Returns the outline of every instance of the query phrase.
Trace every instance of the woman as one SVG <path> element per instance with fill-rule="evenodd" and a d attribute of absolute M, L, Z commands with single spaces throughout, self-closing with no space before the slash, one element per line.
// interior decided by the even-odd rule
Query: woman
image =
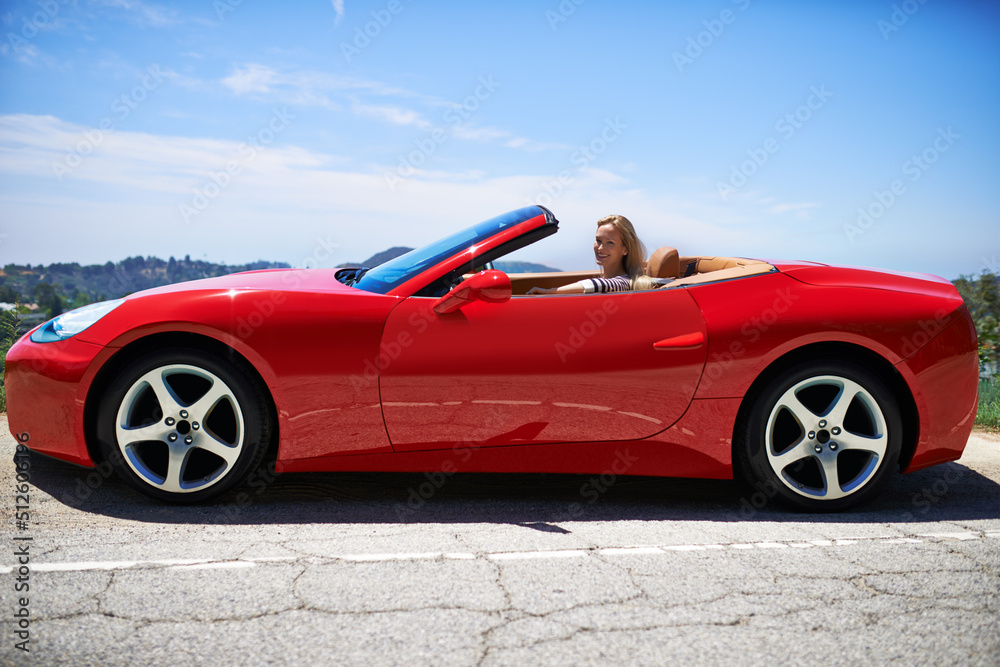
<path fill-rule="evenodd" d="M 573 294 L 601 292 L 619 292 L 634 289 L 636 280 L 643 275 L 645 260 L 645 247 L 639 239 L 631 222 L 622 215 L 610 215 L 598 220 L 594 248 L 595 258 L 602 271 L 601 278 L 587 279 L 554 288 L 533 287 L 526 294 Z"/>

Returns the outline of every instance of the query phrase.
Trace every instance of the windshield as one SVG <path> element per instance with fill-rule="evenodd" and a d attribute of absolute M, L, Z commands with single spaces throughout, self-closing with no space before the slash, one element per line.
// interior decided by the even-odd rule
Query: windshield
<path fill-rule="evenodd" d="M 515 210 L 487 220 L 476 225 L 420 248 L 416 249 L 362 273 L 353 286 L 362 290 L 384 294 L 431 267 L 467 248 L 496 234 L 501 231 L 539 215 L 543 211 L 539 207 L 531 206 Z"/>

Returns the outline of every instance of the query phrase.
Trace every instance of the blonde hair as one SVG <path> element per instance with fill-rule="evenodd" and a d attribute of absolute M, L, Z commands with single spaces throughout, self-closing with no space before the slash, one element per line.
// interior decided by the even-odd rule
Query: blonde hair
<path fill-rule="evenodd" d="M 637 277 L 632 280 L 632 287 L 633 291 L 640 291 L 657 289 L 661 286 L 659 283 L 655 282 L 653 278 L 644 274 Z"/>
<path fill-rule="evenodd" d="M 626 272 L 634 284 L 636 279 L 644 273 L 646 257 L 646 248 L 639 238 L 632 224 L 626 217 L 619 215 L 608 215 L 597 221 L 597 228 L 609 224 L 613 226 L 619 231 L 626 253 L 622 260 Z"/>

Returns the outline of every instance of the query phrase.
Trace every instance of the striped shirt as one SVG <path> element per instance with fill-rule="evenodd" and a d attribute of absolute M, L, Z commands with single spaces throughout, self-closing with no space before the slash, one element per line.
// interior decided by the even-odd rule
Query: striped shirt
<path fill-rule="evenodd" d="M 589 279 L 582 281 L 584 287 L 585 293 L 601 293 L 630 291 L 632 288 L 631 280 L 628 276 L 620 275 L 609 279 L 603 278 L 599 278 Z"/>

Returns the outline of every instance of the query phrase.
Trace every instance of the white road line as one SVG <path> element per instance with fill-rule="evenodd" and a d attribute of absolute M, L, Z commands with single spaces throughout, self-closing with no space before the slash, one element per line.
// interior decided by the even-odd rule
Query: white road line
<path fill-rule="evenodd" d="M 348 562 L 402 562 L 448 560 L 472 560 L 483 558 L 494 561 L 576 558 L 594 555 L 613 557 L 641 555 L 660 556 L 673 552 L 690 552 L 796 548 L 837 547 L 861 544 L 881 544 L 902 545 L 928 543 L 928 539 L 969 541 L 979 539 L 1000 538 L 1000 531 L 980 532 L 946 532 L 921 534 L 917 537 L 874 536 L 845 539 L 787 540 L 774 540 L 751 543 L 720 543 L 653 546 L 649 545 L 512 552 L 490 552 L 478 554 L 467 552 L 440 552 L 341 554 L 308 557 L 292 556 L 274 556 L 234 559 L 178 559 L 68 562 L 62 563 L 28 563 L 31 572 L 111 571 L 146 568 L 163 568 L 175 570 L 228 569 L 249 568 L 268 563 L 296 563 L 304 560 L 311 563 Z M 20 566 L 0 566 L 0 575 L 14 573 Z"/>
<path fill-rule="evenodd" d="M 580 557 L 590 554 L 589 550 L 580 549 L 575 550 L 538 551 L 532 552 L 504 552 L 487 554 L 485 557 L 491 560 L 512 560 L 545 559 Z"/>
<path fill-rule="evenodd" d="M 214 569 L 235 569 L 256 567 L 258 563 L 251 561 L 224 561 L 220 562 L 212 562 L 190 565 L 180 565 L 167 567 L 170 570 L 191 570 Z"/>
<path fill-rule="evenodd" d="M 476 558 L 475 554 L 465 553 L 423 552 L 425 553 L 372 554 L 353 554 L 332 556 L 331 558 L 355 562 L 403 561 L 428 560 L 446 559 L 453 560 L 458 559 L 463 560 Z"/>
<path fill-rule="evenodd" d="M 600 554 L 609 556 L 624 555 L 663 555 L 664 551 L 659 547 L 613 547 L 611 548 L 601 548 L 596 551 Z"/>
<path fill-rule="evenodd" d="M 962 532 L 951 532 L 933 533 L 919 534 L 917 536 L 926 537 L 961 540 L 970 540 L 979 539 L 982 537 L 977 533 L 964 531 Z"/>

